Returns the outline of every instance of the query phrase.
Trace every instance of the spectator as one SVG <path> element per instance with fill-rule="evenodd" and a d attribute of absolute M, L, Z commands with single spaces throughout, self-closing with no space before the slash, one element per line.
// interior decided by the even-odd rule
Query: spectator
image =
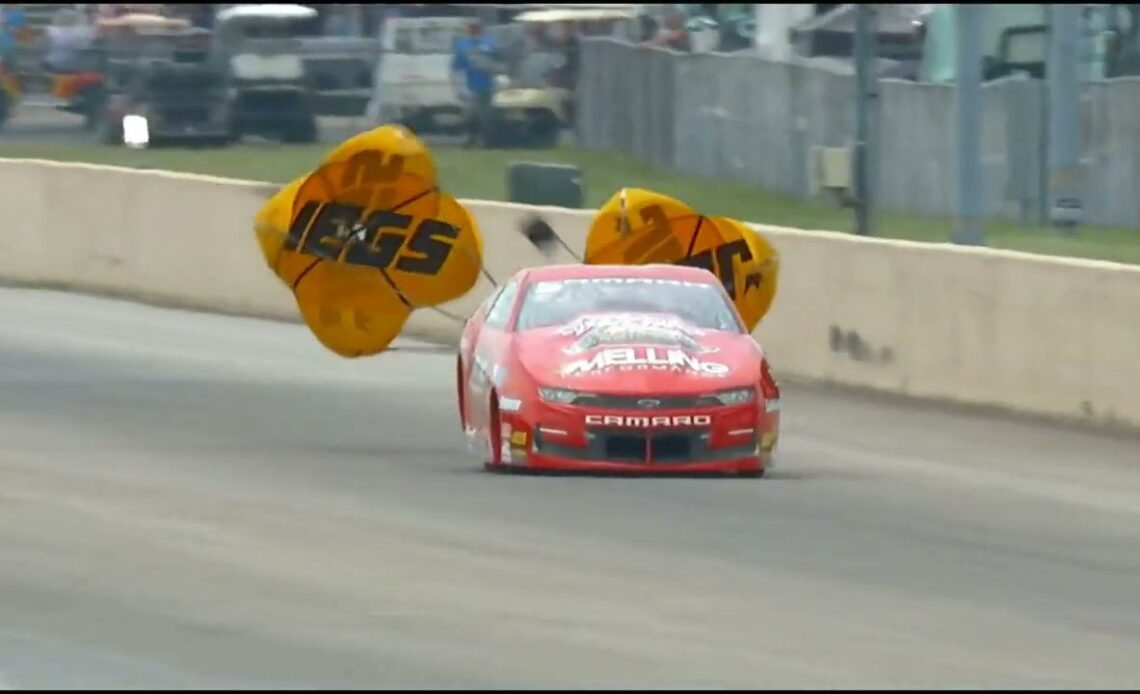
<path fill-rule="evenodd" d="M 658 30 L 658 23 L 649 13 L 640 13 L 637 18 L 637 42 L 643 44 L 647 44 L 652 41 L 657 34 Z"/>
<path fill-rule="evenodd" d="M 6 18 L 0 15 L 0 66 L 13 54 L 15 44 L 14 33 L 10 31 L 7 25 Z"/>
<path fill-rule="evenodd" d="M 96 19 L 101 20 L 112 19 L 122 15 L 124 12 L 122 6 L 118 4 L 98 4 L 96 11 Z"/>
<path fill-rule="evenodd" d="M 491 102 L 493 95 L 495 73 L 502 71 L 497 61 L 496 48 L 489 38 L 484 35 L 482 22 L 476 18 L 470 25 L 469 37 L 461 38 L 456 41 L 451 67 L 452 77 L 454 83 L 456 73 L 463 73 L 466 90 L 455 87 L 461 97 L 469 101 L 469 136 L 466 146 L 473 146 L 480 138 L 485 147 L 490 126 Z"/>
<path fill-rule="evenodd" d="M 47 45 L 47 54 L 44 60 L 45 66 L 53 72 L 69 72 L 73 70 L 80 51 L 86 47 L 94 37 L 91 27 L 86 24 L 84 16 L 78 10 L 62 9 L 56 13 L 50 26 L 46 27 L 45 38 Z"/>
<path fill-rule="evenodd" d="M 11 4 L 4 4 L 3 9 L 0 13 L 0 59 L 10 58 L 13 54 L 16 46 L 20 42 L 25 24 L 23 12 L 19 5 Z"/>
<path fill-rule="evenodd" d="M 206 4 L 193 5 L 188 18 L 194 27 L 211 31 L 214 27 L 214 21 L 215 17 L 211 5 Z"/>
<path fill-rule="evenodd" d="M 357 13 L 355 17 L 352 11 L 355 7 L 335 6 L 331 9 L 325 25 L 325 32 L 326 36 L 345 37 L 361 37 L 361 20 Z"/>
<path fill-rule="evenodd" d="M 665 27 L 648 45 L 667 48 L 677 51 L 686 52 L 691 52 L 691 40 L 686 25 L 686 17 L 684 13 L 672 9 L 665 17 Z"/>
<path fill-rule="evenodd" d="M 577 82 L 580 63 L 580 26 L 573 22 L 564 22 L 561 26 L 561 42 L 565 55 L 566 61 L 561 72 L 560 78 L 567 89 L 574 89 Z"/>
<path fill-rule="evenodd" d="M 18 4 L 3 4 L 0 16 L 0 20 L 13 39 L 15 39 L 26 24 L 25 14 L 23 8 Z"/>
<path fill-rule="evenodd" d="M 377 29 L 376 34 L 382 41 L 390 21 L 397 19 L 405 15 L 406 13 L 403 7 L 399 5 L 384 5 L 379 12 L 380 16 L 378 21 L 374 23 Z M 370 4 L 370 9 L 377 12 L 377 6 Z"/>

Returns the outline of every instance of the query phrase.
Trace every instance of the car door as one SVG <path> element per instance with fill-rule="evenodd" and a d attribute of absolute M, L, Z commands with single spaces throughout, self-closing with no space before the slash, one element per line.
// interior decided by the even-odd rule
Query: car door
<path fill-rule="evenodd" d="M 484 434 L 490 423 L 489 399 L 509 347 L 510 335 L 507 329 L 518 293 L 519 283 L 517 279 L 506 283 L 489 304 L 481 325 L 469 346 L 471 353 L 465 382 L 465 424 Z"/>

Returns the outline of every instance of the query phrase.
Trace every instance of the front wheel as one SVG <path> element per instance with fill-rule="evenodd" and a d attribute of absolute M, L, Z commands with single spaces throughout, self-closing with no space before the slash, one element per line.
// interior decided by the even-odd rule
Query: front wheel
<path fill-rule="evenodd" d="M 95 132 L 99 129 L 107 104 L 107 90 L 102 84 L 93 84 L 84 88 L 76 95 L 74 105 L 75 112 L 83 117 L 84 129 L 89 132 Z"/>
<path fill-rule="evenodd" d="M 462 357 L 458 357 L 456 365 L 456 377 L 457 399 L 461 429 L 465 434 L 467 431 L 467 421 L 465 409 L 465 395 L 463 367 Z"/>
<path fill-rule="evenodd" d="M 488 405 L 487 431 L 488 458 L 484 462 L 484 470 L 494 472 L 502 472 L 509 471 L 509 465 L 504 465 L 501 456 L 502 443 L 501 428 L 497 395 L 492 391 Z"/>
<path fill-rule="evenodd" d="M 319 136 L 316 119 L 299 123 L 288 128 L 283 135 L 283 142 L 290 144 L 311 144 L 315 143 L 319 140 Z"/>
<path fill-rule="evenodd" d="M 548 112 L 544 112 L 536 116 L 531 126 L 531 135 L 533 147 L 537 149 L 549 149 L 557 147 L 561 136 L 562 125 L 553 114 Z"/>
<path fill-rule="evenodd" d="M 107 118 L 100 123 L 97 127 L 97 139 L 99 143 L 111 146 L 119 146 L 123 145 L 123 130 L 121 118 Z"/>

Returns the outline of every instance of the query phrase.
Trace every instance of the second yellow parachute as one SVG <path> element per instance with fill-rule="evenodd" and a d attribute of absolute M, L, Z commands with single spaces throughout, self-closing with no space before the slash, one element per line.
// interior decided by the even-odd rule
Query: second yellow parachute
<path fill-rule="evenodd" d="M 706 269 L 718 276 L 751 332 L 770 309 L 778 284 L 779 256 L 769 242 L 746 224 L 729 218 L 705 216 L 675 198 L 648 190 L 627 188 L 618 191 L 598 212 L 587 235 L 584 262 L 591 264 L 642 264 L 657 263 L 687 265 Z"/>

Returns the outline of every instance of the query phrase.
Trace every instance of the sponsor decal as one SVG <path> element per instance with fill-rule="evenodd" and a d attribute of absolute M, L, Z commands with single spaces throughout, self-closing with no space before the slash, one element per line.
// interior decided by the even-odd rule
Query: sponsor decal
<path fill-rule="evenodd" d="M 499 407 L 501 412 L 517 412 L 521 410 L 522 406 L 522 400 L 506 397 L 501 397 L 499 401 Z"/>
<path fill-rule="evenodd" d="M 528 438 L 526 431 L 514 431 L 510 437 L 510 441 L 513 447 L 526 447 Z"/>
<path fill-rule="evenodd" d="M 640 428 L 663 427 L 710 426 L 711 422 L 711 415 L 650 416 L 596 415 L 586 415 L 585 419 L 586 425 Z"/>
<path fill-rule="evenodd" d="M 690 352 L 705 354 L 715 352 L 717 348 L 703 345 L 682 330 L 672 326 L 661 326 L 629 324 L 621 325 L 604 325 L 593 328 L 576 341 L 562 350 L 567 354 L 578 354 L 600 346 L 613 345 L 652 345 L 682 348 Z"/>
<path fill-rule="evenodd" d="M 705 360 L 682 349 L 653 347 L 621 347 L 602 349 L 589 357 L 575 360 L 563 365 L 560 373 L 564 376 L 583 375 L 613 371 L 635 371 L 654 370 L 691 373 L 695 375 L 711 377 L 724 377 L 730 372 L 727 364 Z"/>
<path fill-rule="evenodd" d="M 627 329 L 642 328 L 654 328 L 675 330 L 691 337 L 699 337 L 705 335 L 705 331 L 697 328 L 676 317 L 630 313 L 615 313 L 609 314 L 581 316 L 564 326 L 558 331 L 558 335 L 580 337 L 593 330 L 601 328 L 623 328 Z"/>
<path fill-rule="evenodd" d="M 500 429 L 501 438 L 500 449 L 500 455 L 501 461 L 505 464 L 510 464 L 513 462 L 510 441 L 512 430 L 509 424 L 503 423 Z"/>
<path fill-rule="evenodd" d="M 709 286 L 705 283 L 661 278 L 637 277 L 593 277 L 591 278 L 571 278 L 560 281 L 567 284 L 597 283 L 618 284 L 647 284 L 681 286 Z"/>
<path fill-rule="evenodd" d="M 780 399 L 770 399 L 765 401 L 765 413 L 774 413 L 780 411 Z"/>

